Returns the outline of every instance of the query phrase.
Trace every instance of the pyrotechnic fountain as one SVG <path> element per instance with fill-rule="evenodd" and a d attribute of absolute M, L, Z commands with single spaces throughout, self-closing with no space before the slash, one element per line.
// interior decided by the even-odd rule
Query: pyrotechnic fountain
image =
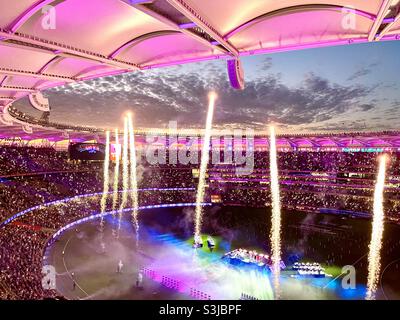
<path fill-rule="evenodd" d="M 205 132 L 204 137 L 202 149 L 200 168 L 198 185 L 196 198 L 195 219 L 195 239 L 199 237 L 201 234 L 202 216 L 203 212 L 202 205 L 201 205 L 204 200 L 205 188 L 205 184 L 206 172 L 209 160 L 209 155 L 211 135 L 213 115 L 215 102 L 217 96 L 215 92 L 211 92 L 209 95 L 209 101 Z"/>
<path fill-rule="evenodd" d="M 270 181 L 272 204 L 271 230 L 270 232 L 271 252 L 271 256 L 273 264 L 272 268 L 273 274 L 273 283 L 275 296 L 275 300 L 280 298 L 280 284 L 279 280 L 280 276 L 281 250 L 281 206 L 280 201 L 279 180 L 277 160 L 277 154 L 275 132 L 273 125 L 270 128 Z"/>
<path fill-rule="evenodd" d="M 121 152 L 121 147 L 119 143 L 119 134 L 118 129 L 115 129 L 115 161 L 113 187 L 112 211 L 114 212 L 117 206 L 118 201 L 119 175 L 120 160 Z M 114 219 L 115 218 L 115 214 L 113 214 Z"/>
<path fill-rule="evenodd" d="M 107 130 L 106 135 L 105 157 L 105 158 L 103 171 L 104 169 L 103 178 L 103 192 L 100 204 L 101 208 L 101 213 L 104 213 L 106 208 L 106 204 L 109 188 L 109 171 L 110 149 L 110 132 L 108 131 Z M 103 233 L 104 225 L 104 219 L 105 218 L 101 217 L 100 228 L 101 226 L 101 230 Z"/>
<path fill-rule="evenodd" d="M 132 204 L 132 206 L 134 209 L 132 213 L 132 221 L 134 225 L 136 232 L 136 239 L 138 240 L 139 225 L 138 220 L 138 193 L 137 170 L 136 172 L 137 164 L 135 145 L 134 129 L 133 125 L 132 116 L 129 112 L 128 116 L 129 138 L 129 144 L 130 176 L 130 189 L 131 189 L 130 193 Z"/>
<path fill-rule="evenodd" d="M 117 236 L 119 236 L 119 232 L 121 225 L 122 214 L 122 210 L 125 208 L 128 198 L 129 179 L 128 162 L 128 119 L 129 118 L 125 117 L 124 122 L 124 135 L 123 139 L 122 162 L 123 167 L 122 172 L 122 178 L 123 188 L 122 197 L 119 209 L 118 227 L 118 231 Z"/>
<path fill-rule="evenodd" d="M 379 167 L 377 179 L 375 187 L 373 210 L 372 233 L 369 247 L 368 266 L 368 278 L 366 299 L 369 300 L 375 299 L 376 292 L 379 278 L 382 242 L 384 227 L 384 220 L 383 195 L 385 183 L 386 169 L 387 158 L 386 155 L 382 155 L 379 159 Z"/>

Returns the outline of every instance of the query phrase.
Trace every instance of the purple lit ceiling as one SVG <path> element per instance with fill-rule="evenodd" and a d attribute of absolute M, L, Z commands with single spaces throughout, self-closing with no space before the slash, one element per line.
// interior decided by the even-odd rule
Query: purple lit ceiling
<path fill-rule="evenodd" d="M 112 74 L 116 74 L 210 59 L 230 59 L 242 56 L 314 47 L 384 40 L 396 40 L 400 35 L 399 0 L 323 0 L 315 1 L 293 0 L 148 0 L 20 0 L 16 1 L 0 0 L 0 108 L 33 92 L 64 84 Z"/>
<path fill-rule="evenodd" d="M 74 131 L 68 131 L 68 135 L 66 136 L 64 131 L 52 129 L 53 128 L 36 128 L 30 133 L 26 133 L 21 126 L 14 125 L 10 126 L 4 126 L 0 125 L 0 145 L 3 139 L 10 143 L 13 141 L 26 140 L 24 141 L 40 140 L 44 139 L 51 142 L 55 142 L 67 140 L 79 142 L 93 140 L 98 140 L 99 136 L 96 134 Z"/>

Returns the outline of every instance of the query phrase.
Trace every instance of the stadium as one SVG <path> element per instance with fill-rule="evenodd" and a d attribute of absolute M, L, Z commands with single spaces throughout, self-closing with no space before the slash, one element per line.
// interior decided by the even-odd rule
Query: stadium
<path fill-rule="evenodd" d="M 183 0 L 124 1 L 120 0 L 82 1 L 25 0 L 10 4 L 0 0 L 0 224 L 0 300 L 309 300 L 400 300 L 400 228 L 400 131 L 384 122 L 397 121 L 394 103 L 385 110 L 387 117 L 381 121 L 365 114 L 344 129 L 348 117 L 371 110 L 380 103 L 378 94 L 368 103 L 363 100 L 373 89 L 363 90 L 361 82 L 346 91 L 344 86 L 312 85 L 309 95 L 315 94 L 315 105 L 300 93 L 283 85 L 276 85 L 282 103 L 287 103 L 280 116 L 272 107 L 259 113 L 247 106 L 241 97 L 258 95 L 255 76 L 261 69 L 249 70 L 250 78 L 246 84 L 242 59 L 254 56 L 290 54 L 302 65 L 299 52 L 358 46 L 392 46 L 400 36 L 400 4 L 398 0 L 354 1 L 265 1 Z M 178 103 L 178 91 L 188 89 L 174 84 L 174 92 L 165 89 L 171 79 L 166 76 L 158 90 L 165 94 L 165 104 L 176 106 L 178 116 L 169 119 L 176 122 L 191 112 L 191 122 L 185 127 L 158 125 L 163 112 L 153 106 L 159 93 L 146 88 L 136 97 L 139 102 L 152 97 L 145 109 L 122 102 L 126 112 L 111 111 L 117 121 L 103 125 L 96 118 L 106 121 L 112 106 L 108 101 L 101 110 L 98 88 L 104 80 L 112 84 L 133 73 L 152 81 L 146 74 L 169 67 L 156 76 L 182 72 L 178 68 L 204 68 L 210 62 L 224 65 L 226 82 L 204 87 L 201 78 L 195 81 L 208 96 L 199 98 L 204 103 L 187 112 L 193 97 L 187 97 Z M 95 93 L 95 111 L 84 115 L 81 100 L 74 104 L 73 96 L 86 96 L 85 85 Z M 243 113 L 217 112 L 229 94 Z M 328 103 L 355 105 L 354 95 L 361 101 L 356 109 L 339 107 L 335 114 Z M 256 113 L 254 123 L 262 122 L 262 128 L 248 129 L 246 114 Z M 296 102 L 306 111 L 294 120 L 288 120 Z M 276 103 L 270 91 L 262 95 L 262 104 Z M 324 109 L 308 123 L 307 117 L 317 105 Z M 396 84 L 377 88 L 390 98 L 387 90 L 397 88 Z M 370 74 L 363 68 L 352 80 Z M 264 72 L 276 72 L 268 63 Z M 238 125 L 235 130 L 229 130 L 235 120 Z M 142 116 L 151 120 L 140 125 Z M 291 73 L 283 66 L 279 73 Z M 220 73 L 212 64 L 211 73 Z M 228 125 L 223 122 L 225 118 L 233 119 Z M 359 125 L 369 121 L 375 126 Z"/>

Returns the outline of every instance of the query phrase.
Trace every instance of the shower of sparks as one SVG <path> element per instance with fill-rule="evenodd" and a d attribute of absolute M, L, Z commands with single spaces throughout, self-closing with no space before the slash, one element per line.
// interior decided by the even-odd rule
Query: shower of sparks
<path fill-rule="evenodd" d="M 375 298 L 380 272 L 381 262 L 380 264 L 381 256 L 382 240 L 384 228 L 384 219 L 383 196 L 385 184 L 387 157 L 386 155 L 382 155 L 379 159 L 379 166 L 377 179 L 375 187 L 374 197 L 372 229 L 371 239 L 369 247 L 368 263 L 368 278 L 366 300 L 372 300 Z"/>
<path fill-rule="evenodd" d="M 134 225 L 136 232 L 136 239 L 138 239 L 139 228 L 138 217 L 138 194 L 137 169 L 137 163 L 135 147 L 134 127 L 133 126 L 132 115 L 128 114 L 129 139 L 129 150 L 130 158 L 129 156 L 130 164 L 130 189 L 131 189 L 130 193 L 132 204 L 132 206 L 134 209 L 132 213 L 132 221 Z"/>
<path fill-rule="evenodd" d="M 128 119 L 126 116 L 124 119 L 124 134 L 123 139 L 122 162 L 122 180 L 123 188 L 122 197 L 119 209 L 118 230 L 118 234 L 119 236 L 119 231 L 121 227 L 121 222 L 123 210 L 125 208 L 128 198 L 129 181 L 128 160 L 129 162 L 128 155 Z"/>
<path fill-rule="evenodd" d="M 217 97 L 216 92 L 211 92 L 209 95 L 209 103 L 207 117 L 206 125 L 203 144 L 201 158 L 199 177 L 196 199 L 195 218 L 195 236 L 200 236 L 201 233 L 203 209 L 201 205 L 204 200 L 205 190 L 205 182 L 207 166 L 209 161 L 209 156 L 210 144 L 212 125 L 213 116 L 215 101 Z"/>
<path fill-rule="evenodd" d="M 115 161 L 113 187 L 112 211 L 114 212 L 116 209 L 118 201 L 119 175 L 120 160 L 121 152 L 121 147 L 119 143 L 119 134 L 118 129 L 115 129 Z M 113 213 L 113 217 L 115 218 L 115 214 Z"/>
<path fill-rule="evenodd" d="M 103 192 L 100 204 L 101 209 L 101 213 L 104 213 L 106 208 L 107 197 L 109 189 L 109 170 L 110 150 L 110 132 L 108 131 L 107 130 L 106 135 L 105 157 L 105 158 L 103 171 L 104 169 L 103 178 Z M 101 224 L 100 222 L 101 229 L 103 232 L 104 224 L 104 219 L 105 218 L 101 217 Z"/>
<path fill-rule="evenodd" d="M 271 189 L 272 207 L 271 229 L 270 233 L 271 251 L 271 255 L 273 266 L 272 265 L 273 273 L 273 285 L 274 289 L 275 299 L 280 299 L 280 284 L 279 280 L 280 276 L 281 252 L 281 206 L 280 202 L 279 179 L 277 160 L 277 154 L 275 132 L 273 125 L 270 128 L 270 177 L 271 181 L 270 185 Z"/>

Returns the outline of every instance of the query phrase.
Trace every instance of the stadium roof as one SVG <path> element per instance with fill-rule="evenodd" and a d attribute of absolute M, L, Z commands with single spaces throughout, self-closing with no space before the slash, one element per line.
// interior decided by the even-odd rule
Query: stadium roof
<path fill-rule="evenodd" d="M 16 142 L 20 140 L 28 141 L 37 140 L 47 140 L 51 142 L 57 142 L 66 140 L 83 142 L 81 141 L 88 141 L 97 140 L 101 141 L 101 137 L 98 135 L 85 132 L 75 131 L 70 131 L 66 133 L 65 131 L 55 130 L 50 128 L 42 129 L 36 129 L 29 131 L 25 128 L 21 126 L 12 126 L 8 127 L 4 126 L 0 126 L 0 145 L 5 140 L 11 144 L 14 140 Z"/>
<path fill-rule="evenodd" d="M 289 151 L 294 150 L 334 151 L 337 150 L 376 152 L 380 150 L 374 149 L 383 149 L 379 151 L 391 151 L 400 152 L 400 131 L 383 131 L 381 132 L 334 132 L 304 133 L 283 133 L 277 134 L 277 144 L 278 148 Z M 63 141 L 75 141 L 73 142 L 92 141 L 105 142 L 105 135 L 104 130 L 90 127 L 75 127 L 70 125 L 54 124 L 54 127 L 44 127 L 36 126 L 32 129 L 24 126 L 16 126 L 0 127 L 0 145 L 6 144 L 11 145 L 21 142 L 28 143 L 33 140 L 46 140 L 52 143 Z M 183 146 L 192 144 L 186 137 L 198 137 L 201 145 L 203 130 L 185 129 L 171 132 L 161 129 L 143 129 L 141 130 L 136 130 L 136 143 L 141 144 L 146 144 L 146 139 L 147 135 L 153 136 L 178 136 L 177 145 Z M 255 150 L 262 150 L 269 147 L 269 137 L 267 132 L 255 132 L 254 141 Z M 221 147 L 225 143 L 224 137 L 226 133 L 214 129 L 213 137 L 220 137 Z M 246 142 L 244 139 L 241 143 L 246 147 Z M 63 129 L 55 129 L 59 126 L 64 127 Z"/>
<path fill-rule="evenodd" d="M 210 59 L 236 59 L 242 56 L 317 47 L 386 40 L 395 40 L 400 38 L 399 0 L 322 0 L 316 1 L 294 0 L 87 0 L 20 0 L 16 1 L 0 0 L 0 109 L 23 97 L 45 89 L 65 84 L 104 76 Z"/>

